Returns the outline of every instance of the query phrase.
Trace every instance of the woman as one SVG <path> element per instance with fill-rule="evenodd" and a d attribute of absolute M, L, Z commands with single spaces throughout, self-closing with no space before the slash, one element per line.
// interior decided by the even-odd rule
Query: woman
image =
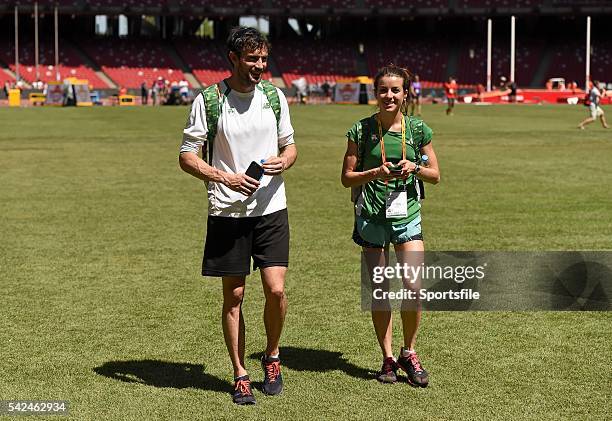
<path fill-rule="evenodd" d="M 379 70 L 373 81 L 379 112 L 356 123 L 347 133 L 348 143 L 343 165 L 341 180 L 345 187 L 360 188 L 355 199 L 356 220 L 353 240 L 362 247 L 370 268 L 374 265 L 386 265 L 388 261 L 388 245 L 393 244 L 399 263 L 405 263 L 414 252 L 423 252 L 424 248 L 421 230 L 420 206 L 415 176 L 420 180 L 435 184 L 439 182 L 440 176 L 436 156 L 431 142 L 432 130 L 419 119 L 406 116 L 410 77 L 406 70 L 390 64 Z M 377 380 L 390 383 L 396 382 L 398 367 L 406 372 L 410 381 L 415 385 L 426 387 L 428 383 L 428 374 L 421 364 L 415 350 L 416 335 L 421 315 L 420 304 L 410 310 L 402 308 L 403 342 L 398 360 L 393 359 L 392 344 L 392 316 L 390 308 L 372 310 L 372 318 L 377 338 L 383 354 L 383 364 Z M 427 166 L 420 166 L 419 158 L 425 154 L 429 157 Z"/>
<path fill-rule="evenodd" d="M 410 115 L 415 115 L 415 108 L 416 110 L 416 115 L 421 117 L 421 104 L 420 100 L 421 96 L 421 83 L 419 79 L 419 76 L 415 74 L 410 86 L 410 106 L 411 110 L 410 111 Z"/>

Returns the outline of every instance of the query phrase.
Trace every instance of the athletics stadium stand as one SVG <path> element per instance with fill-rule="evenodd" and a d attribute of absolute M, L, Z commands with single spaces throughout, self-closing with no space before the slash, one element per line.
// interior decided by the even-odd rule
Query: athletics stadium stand
<path fill-rule="evenodd" d="M 193 75 L 203 84 L 207 86 L 220 81 L 230 76 L 230 66 L 229 61 L 224 55 L 223 51 L 225 47 L 208 40 L 194 39 L 183 39 L 174 41 L 174 47 L 183 60 L 192 70 Z M 273 77 L 269 71 L 268 71 L 264 73 L 263 78 L 269 80 Z"/>
<path fill-rule="evenodd" d="M 566 44 L 558 44 L 553 46 L 552 59 L 546 75 L 546 79 L 554 77 L 562 77 L 566 79 L 566 82 L 575 81 L 580 81 L 584 80 L 585 64 L 585 47 L 575 42 L 569 42 Z"/>
<path fill-rule="evenodd" d="M 482 46 L 482 42 L 465 42 L 459 51 L 457 78 L 461 83 L 471 84 L 484 83 L 486 80 L 486 48 Z M 543 43 L 533 43 L 530 45 L 520 45 L 516 47 L 515 75 L 518 86 L 529 86 L 537 69 L 543 48 Z M 501 76 L 509 77 L 510 67 L 509 46 L 504 47 L 494 47 L 492 50 L 492 78 L 493 84 L 496 84 Z"/>
<path fill-rule="evenodd" d="M 204 85 L 208 86 L 230 76 L 230 73 L 228 60 L 223 57 L 217 45 L 212 41 L 193 39 L 183 39 L 174 41 L 174 46 L 183 60 L 192 70 L 193 75 Z"/>
<path fill-rule="evenodd" d="M 169 6 L 176 6 L 184 8 L 187 7 L 194 7 L 211 6 L 219 8 L 229 8 L 262 7 L 264 4 L 264 2 L 260 0 L 211 0 L 204 2 L 196 0 L 169 0 L 168 2 Z"/>
<path fill-rule="evenodd" d="M 2 87 L 4 86 L 6 82 L 13 83 L 15 82 L 14 78 L 8 74 L 2 69 L 0 67 L 0 87 Z"/>
<path fill-rule="evenodd" d="M 449 0 L 418 0 L 407 2 L 404 0 L 365 0 L 365 6 L 383 9 L 387 9 L 402 8 L 407 9 L 412 7 L 417 8 L 448 8 L 449 4 Z"/>
<path fill-rule="evenodd" d="M 541 0 L 457 0 L 456 5 L 457 9 L 476 8 L 490 8 L 494 7 L 499 8 L 516 8 L 533 7 L 537 5 L 540 5 L 544 2 Z"/>
<path fill-rule="evenodd" d="M 583 84 L 585 72 L 585 45 L 574 41 L 563 44 L 557 44 L 553 46 L 552 58 L 551 63 L 546 74 L 547 78 L 558 77 L 566 78 L 566 82 L 575 81 Z M 591 75 L 593 79 L 601 79 L 607 81 L 612 73 L 612 41 L 608 40 L 592 44 L 591 61 Z"/>
<path fill-rule="evenodd" d="M 286 8 L 292 9 L 297 8 L 344 8 L 346 9 L 355 7 L 356 0 L 327 0 L 329 1 L 321 0 L 272 0 L 272 7 L 287 9 Z"/>
<path fill-rule="evenodd" d="M 85 65 L 76 51 L 69 44 L 60 41 L 59 63 L 60 80 L 70 77 L 74 77 L 88 80 L 90 85 L 96 88 L 108 88 L 107 84 L 98 78 L 94 70 Z M 40 80 L 44 82 L 56 81 L 55 56 L 53 43 L 39 42 L 39 72 Z M 36 80 L 36 74 L 34 54 L 35 49 L 33 41 L 20 41 L 19 48 L 20 75 L 26 82 L 31 83 Z M 16 69 L 15 67 L 14 44 L 12 41 L 0 41 L 0 59 L 6 63 L 14 73 Z"/>
<path fill-rule="evenodd" d="M 353 42 L 330 41 L 288 40 L 282 41 L 278 40 L 274 43 L 272 52 L 274 59 L 280 70 L 285 84 L 290 87 L 292 80 L 304 77 L 309 84 L 320 83 L 326 81 L 335 81 L 345 78 L 352 78 L 357 76 L 355 68 L 357 47 Z"/>
<path fill-rule="evenodd" d="M 605 41 L 607 42 L 597 43 L 593 48 L 593 52 L 591 56 L 591 73 L 594 79 L 600 79 L 607 80 L 612 74 L 612 41 Z"/>
<path fill-rule="evenodd" d="M 118 85 L 127 88 L 138 88 L 143 81 L 149 84 L 154 80 L 160 77 L 170 81 L 179 81 L 185 78 L 183 73 L 166 52 L 161 41 L 145 39 L 108 39 L 103 38 L 84 41 L 80 45 L 90 58 L 96 62 L 106 74 Z"/>
<path fill-rule="evenodd" d="M 370 75 L 374 75 L 379 68 L 392 62 L 394 64 L 407 68 L 414 74 L 418 74 L 422 82 L 423 88 L 436 87 L 441 86 L 441 82 L 445 80 L 449 47 L 439 41 L 428 41 L 398 40 L 391 43 L 380 41 L 372 41 L 366 44 L 366 54 Z"/>

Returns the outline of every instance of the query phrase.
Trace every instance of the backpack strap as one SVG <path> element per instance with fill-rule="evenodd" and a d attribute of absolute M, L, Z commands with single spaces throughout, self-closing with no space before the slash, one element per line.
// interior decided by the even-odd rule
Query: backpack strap
<path fill-rule="evenodd" d="M 409 128 L 411 132 L 413 143 L 413 147 L 415 154 L 415 162 L 418 163 L 421 161 L 421 152 L 420 148 L 424 138 L 423 120 L 419 118 L 412 116 L 407 116 Z M 417 194 L 417 199 L 420 203 L 425 197 L 425 189 L 423 181 L 414 176 L 415 185 L 415 189 Z"/>
<path fill-rule="evenodd" d="M 222 108 L 224 98 L 232 91 L 228 86 L 225 92 L 221 93 L 221 88 L 220 84 L 212 84 L 200 92 L 204 97 L 207 128 L 208 128 L 207 135 L 208 164 L 212 163 L 213 148 L 214 140 L 216 136 L 218 128 L 218 123 Z M 281 109 L 279 96 L 275 86 L 270 81 L 262 80 L 261 85 L 263 91 L 266 96 L 275 116 L 277 124 L 277 131 L 280 120 Z"/>
<path fill-rule="evenodd" d="M 370 135 L 370 117 L 362 119 L 358 122 L 357 127 L 357 144 L 358 148 L 357 163 L 354 171 L 363 171 L 363 166 L 365 155 L 365 147 L 367 140 Z"/>
<path fill-rule="evenodd" d="M 415 157 L 418 162 L 421 156 L 420 147 L 424 139 L 423 120 L 414 116 L 407 116 L 409 128 L 412 134 L 413 140 L 413 147 L 415 151 Z"/>
<path fill-rule="evenodd" d="M 276 119 L 277 125 L 277 131 L 280 123 L 281 108 L 279 96 L 276 87 L 270 82 L 266 80 L 262 80 L 260 83 L 263 91 L 274 113 Z"/>
<path fill-rule="evenodd" d="M 357 158 L 357 162 L 355 167 L 355 171 L 363 171 L 363 168 L 365 156 L 366 144 L 367 140 L 370 135 L 370 117 L 360 120 L 357 124 L 357 137 L 356 141 L 358 148 Z M 351 187 L 351 201 L 356 204 L 362 190 L 362 186 Z"/>
<path fill-rule="evenodd" d="M 222 103 L 222 98 L 218 84 L 213 84 L 201 91 L 205 104 L 205 108 L 207 128 L 207 139 L 208 163 L 212 165 L 213 143 L 217 133 L 219 116 L 220 116 Z"/>

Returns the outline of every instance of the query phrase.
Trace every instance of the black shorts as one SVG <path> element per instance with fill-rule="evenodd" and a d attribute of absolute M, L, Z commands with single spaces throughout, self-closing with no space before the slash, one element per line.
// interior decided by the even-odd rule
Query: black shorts
<path fill-rule="evenodd" d="M 235 218 L 231 217 L 208 216 L 207 231 L 202 268 L 202 275 L 215 277 L 230 276 L 247 276 L 250 272 L 251 257 L 253 261 L 253 269 L 275 266 L 288 267 L 289 251 L 289 229 L 287 208 L 264 216 Z"/>

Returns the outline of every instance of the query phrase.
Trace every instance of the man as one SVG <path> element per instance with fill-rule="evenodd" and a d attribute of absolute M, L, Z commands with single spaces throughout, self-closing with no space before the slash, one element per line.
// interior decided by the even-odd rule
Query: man
<path fill-rule="evenodd" d="M 510 88 L 509 98 L 509 102 L 514 103 L 516 102 L 517 90 L 517 86 L 514 80 L 511 80 L 509 84 L 507 86 L 509 90 Z"/>
<path fill-rule="evenodd" d="M 603 109 L 599 106 L 601 98 L 605 95 L 605 91 L 602 92 L 598 89 L 599 85 L 599 81 L 593 81 L 591 89 L 588 94 L 587 100 L 589 108 L 590 116 L 581 122 L 578 127 L 580 129 L 584 129 L 584 126 L 593 122 L 599 117 L 600 120 L 603 127 L 607 129 L 609 127 L 606 121 L 605 116 Z"/>
<path fill-rule="evenodd" d="M 141 104 L 143 105 L 147 105 L 148 101 L 148 89 L 145 81 L 144 80 L 141 84 Z"/>
<path fill-rule="evenodd" d="M 446 115 L 453 115 L 453 110 L 457 93 L 458 85 L 453 77 L 449 77 L 448 82 L 444 83 L 445 94 L 447 98 L 447 104 Z"/>
<path fill-rule="evenodd" d="M 286 98 L 280 90 L 269 85 L 276 96 L 275 105 L 280 105 L 278 121 L 274 106 L 263 89 L 262 76 L 266 70 L 270 44 L 256 29 L 240 27 L 233 29 L 227 41 L 232 72 L 229 78 L 218 84 L 218 123 L 213 145 L 207 144 L 208 131 L 205 98 L 201 93 L 194 101 L 184 133 L 179 160 L 182 169 L 207 183 L 209 205 L 206 241 L 202 269 L 203 276 L 221 277 L 223 294 L 222 324 L 225 341 L 234 370 L 235 386 L 233 401 L 238 404 L 254 404 L 255 400 L 244 361 L 245 349 L 245 328 L 241 307 L 245 289 L 245 277 L 250 273 L 250 259 L 260 271 L 265 297 L 264 320 L 267 338 L 267 346 L 262 361 L 264 372 L 263 393 L 271 395 L 279 394 L 284 386 L 280 370 L 279 343 L 287 306 L 284 288 L 288 260 L 289 232 L 284 184 L 281 174 L 293 165 L 297 156 Z M 244 173 L 253 161 L 263 163 L 264 176 L 259 180 L 249 177 Z M 196 154 L 202 146 L 205 158 L 207 147 L 212 154 L 207 163 Z"/>

